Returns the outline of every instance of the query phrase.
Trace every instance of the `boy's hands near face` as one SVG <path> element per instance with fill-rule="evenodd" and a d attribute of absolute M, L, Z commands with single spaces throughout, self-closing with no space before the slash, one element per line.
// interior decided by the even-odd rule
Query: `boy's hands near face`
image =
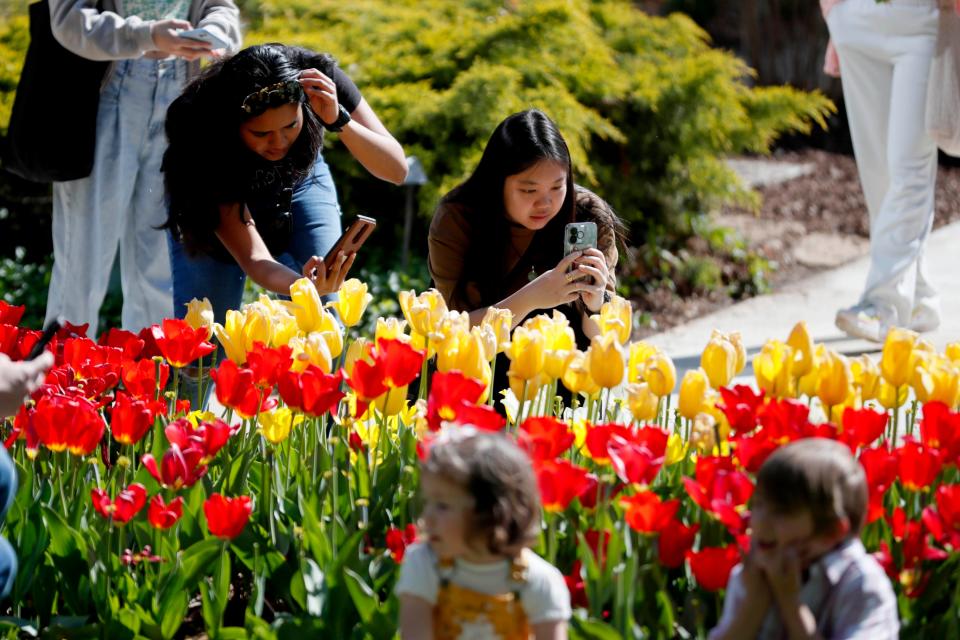
<path fill-rule="evenodd" d="M 801 563 L 799 551 L 794 545 L 780 547 L 775 551 L 769 552 L 771 556 L 766 564 L 764 573 L 774 595 L 781 605 L 797 603 L 802 585 Z"/>
<path fill-rule="evenodd" d="M 761 565 L 761 560 L 758 556 L 762 553 L 757 549 L 755 544 L 751 544 L 750 550 L 744 558 L 743 562 L 742 575 L 743 584 L 746 592 L 746 601 L 750 603 L 751 608 L 755 608 L 764 612 L 769 608 L 772 598 L 771 586 L 767 579 L 765 570 Z"/>

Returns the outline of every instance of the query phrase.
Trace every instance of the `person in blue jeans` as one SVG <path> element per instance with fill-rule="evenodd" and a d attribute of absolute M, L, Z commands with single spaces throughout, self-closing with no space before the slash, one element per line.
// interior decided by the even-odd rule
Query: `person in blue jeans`
<path fill-rule="evenodd" d="M 399 185 L 406 176 L 407 168 L 403 149 L 383 125 L 351 79 L 337 65 L 332 56 L 281 44 L 266 44 L 246 48 L 234 56 L 211 64 L 168 108 L 166 126 L 169 143 L 163 162 L 168 208 L 169 250 L 172 264 L 175 314 L 182 318 L 191 299 L 209 298 L 217 322 L 224 323 L 227 310 L 240 307 L 245 280 L 248 276 L 263 288 L 287 296 L 291 285 L 302 276 L 311 277 L 320 295 L 330 295 L 339 288 L 355 256 L 338 254 L 329 265 L 321 258 L 341 234 L 340 211 L 332 175 L 321 154 L 324 130 L 335 131 L 354 157 L 374 176 Z"/>

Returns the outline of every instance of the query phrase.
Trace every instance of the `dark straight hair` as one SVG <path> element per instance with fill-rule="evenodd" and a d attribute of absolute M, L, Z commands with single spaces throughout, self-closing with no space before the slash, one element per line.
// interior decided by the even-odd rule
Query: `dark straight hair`
<path fill-rule="evenodd" d="M 503 295 L 503 273 L 493 266 L 504 264 L 504 258 L 510 238 L 510 222 L 504 206 L 504 184 L 507 177 L 520 173 L 542 161 L 554 161 L 567 169 L 566 195 L 559 212 L 543 229 L 537 232 L 519 268 L 533 268 L 538 273 L 554 267 L 562 257 L 563 227 L 576 219 L 576 202 L 570 152 L 554 121 L 536 108 L 509 115 L 497 126 L 487 143 L 479 163 L 469 178 L 449 192 L 440 202 L 461 205 L 470 222 L 474 240 L 467 252 L 463 282 L 472 281 L 477 283 L 486 304 L 494 303 Z"/>

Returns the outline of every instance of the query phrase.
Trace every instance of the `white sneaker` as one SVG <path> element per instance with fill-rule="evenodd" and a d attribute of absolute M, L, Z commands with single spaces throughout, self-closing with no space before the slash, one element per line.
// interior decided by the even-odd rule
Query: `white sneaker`
<path fill-rule="evenodd" d="M 910 321 L 908 324 L 908 328 L 919 333 L 934 331 L 940 326 L 941 321 L 939 312 L 934 309 L 927 306 L 921 306 L 913 308 Z"/>
<path fill-rule="evenodd" d="M 883 342 L 890 327 L 896 324 L 892 319 L 892 314 L 881 314 L 874 305 L 859 303 L 857 305 L 838 311 L 835 320 L 836 326 L 842 331 L 851 336 L 860 338 L 875 342 Z"/>

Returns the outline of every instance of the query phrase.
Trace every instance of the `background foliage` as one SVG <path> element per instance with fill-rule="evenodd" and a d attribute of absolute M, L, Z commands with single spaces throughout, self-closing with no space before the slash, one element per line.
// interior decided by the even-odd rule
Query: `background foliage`
<path fill-rule="evenodd" d="M 702 229 L 705 213 L 725 203 L 755 204 L 755 194 L 745 189 L 722 159 L 727 153 L 766 152 L 778 135 L 807 132 L 834 108 L 825 96 L 784 87 L 751 87 L 751 70 L 733 54 L 712 48 L 704 31 L 682 13 L 663 17 L 647 15 L 625 0 L 434 1 L 428 11 L 416 0 L 364 0 L 348 3 L 331 0 L 240 0 L 248 44 L 279 40 L 333 53 L 404 148 L 422 161 L 430 182 L 418 190 L 419 217 L 414 227 L 412 252 L 422 260 L 426 252 L 426 224 L 438 198 L 470 172 L 493 128 L 508 114 L 530 107 L 541 108 L 557 121 L 571 148 L 578 180 L 610 201 L 630 226 L 629 246 L 640 251 L 625 266 L 623 293 L 669 280 L 691 280 L 674 288 L 679 291 L 714 281 L 698 266 L 682 265 L 684 241 Z M 327 155 L 335 174 L 345 212 L 371 212 L 383 222 L 363 263 L 374 272 L 396 268 L 396 248 L 402 237 L 403 189 L 373 180 L 332 136 Z M 0 207 L 11 209 L 0 238 L 1 255 L 12 255 L 15 245 L 24 245 L 26 261 L 49 261 L 48 192 L 3 177 L 0 181 Z M 0 128 L 5 124 L 27 39 L 22 0 L 14 0 L 11 16 L 0 25 Z M 731 286 L 749 293 L 752 286 L 734 282 Z"/>

